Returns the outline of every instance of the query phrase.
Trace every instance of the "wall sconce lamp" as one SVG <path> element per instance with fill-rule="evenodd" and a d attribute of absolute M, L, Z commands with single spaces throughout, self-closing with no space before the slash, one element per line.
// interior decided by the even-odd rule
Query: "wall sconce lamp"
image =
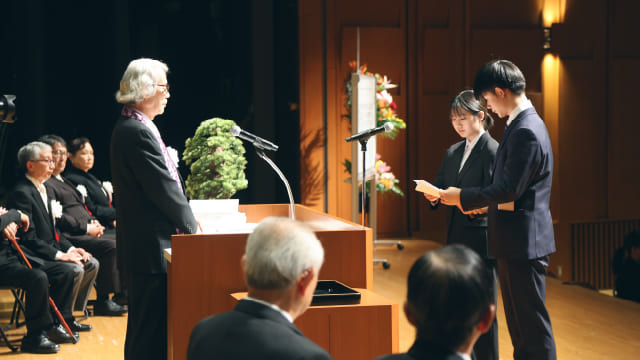
<path fill-rule="evenodd" d="M 552 40 L 551 33 L 551 28 L 549 27 L 544 27 L 543 30 L 543 49 L 546 53 L 551 51 Z"/>

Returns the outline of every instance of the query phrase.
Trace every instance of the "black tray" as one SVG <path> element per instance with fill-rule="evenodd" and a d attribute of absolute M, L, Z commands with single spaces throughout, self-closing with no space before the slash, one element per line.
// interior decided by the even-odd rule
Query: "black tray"
<path fill-rule="evenodd" d="M 312 305 L 343 304 L 351 304 L 360 302 L 361 294 L 353 289 L 335 280 L 319 280 L 312 299 Z"/>

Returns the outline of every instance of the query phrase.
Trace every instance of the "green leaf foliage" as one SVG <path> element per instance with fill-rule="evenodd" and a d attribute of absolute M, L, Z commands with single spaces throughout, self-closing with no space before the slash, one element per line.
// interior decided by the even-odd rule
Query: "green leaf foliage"
<path fill-rule="evenodd" d="M 245 170 L 247 162 L 244 155 L 245 151 L 241 140 L 231 135 L 230 130 L 236 123 L 232 120 L 217 118 L 212 118 L 201 123 L 192 138 L 187 139 L 183 159 L 190 168 L 190 174 L 186 181 L 186 194 L 191 199 L 229 199 L 239 190 L 247 188 L 248 184 L 245 175 Z"/>

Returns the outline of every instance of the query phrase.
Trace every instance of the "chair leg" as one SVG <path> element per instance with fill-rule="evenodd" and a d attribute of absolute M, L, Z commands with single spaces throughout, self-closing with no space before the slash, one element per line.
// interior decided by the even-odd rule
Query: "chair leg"
<path fill-rule="evenodd" d="M 23 289 L 11 289 L 15 299 L 14 303 L 11 317 L 9 325 L 4 329 L 9 329 L 13 327 L 14 324 L 16 329 L 21 326 L 26 324 L 26 321 L 20 322 L 20 313 L 22 313 L 24 318 L 25 311 L 24 300 L 25 293 Z"/>

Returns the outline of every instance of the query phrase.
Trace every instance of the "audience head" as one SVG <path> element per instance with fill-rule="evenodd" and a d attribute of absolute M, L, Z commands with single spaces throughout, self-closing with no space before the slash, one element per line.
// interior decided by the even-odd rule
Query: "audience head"
<path fill-rule="evenodd" d="M 310 303 L 317 283 L 317 277 L 324 260 L 324 251 L 321 244 L 311 229 L 301 222 L 285 218 L 272 217 L 262 221 L 247 239 L 246 249 L 243 261 L 246 280 L 250 295 L 265 293 L 287 296 L 292 295 L 296 298 L 291 313 L 294 318 L 306 310 Z"/>
<path fill-rule="evenodd" d="M 79 169 L 85 172 L 87 172 L 93 167 L 94 163 L 94 151 L 89 140 L 85 137 L 74 138 L 69 144 L 68 149 L 68 156 L 71 163 L 74 167 Z"/>
<path fill-rule="evenodd" d="M 493 121 L 484 105 L 475 97 L 473 91 L 469 90 L 466 90 L 459 93 L 450 103 L 450 117 L 453 126 L 459 135 L 466 138 L 469 132 L 478 133 L 483 129 L 488 130 L 493 125 Z"/>
<path fill-rule="evenodd" d="M 627 252 L 632 259 L 637 262 L 640 262 L 640 230 L 636 230 L 629 233 L 625 236 L 624 243 L 624 247 Z"/>
<path fill-rule="evenodd" d="M 495 315 L 495 305 L 492 299 L 492 283 L 489 270 L 483 260 L 473 251 L 462 245 L 451 245 L 426 253 L 415 262 L 408 275 L 408 292 L 404 310 L 408 319 L 417 329 L 417 338 L 452 351 L 470 350 L 480 334 L 489 330 Z"/>
<path fill-rule="evenodd" d="M 68 156 L 67 148 L 65 140 L 61 137 L 57 135 L 51 134 L 40 136 L 39 142 L 40 141 L 49 145 L 52 147 L 52 154 L 55 161 L 55 167 L 53 171 L 53 175 L 56 176 L 62 173 L 65 169 Z"/>
<path fill-rule="evenodd" d="M 519 95 L 524 92 L 526 85 L 525 77 L 519 68 L 509 60 L 493 60 L 484 65 L 477 74 L 474 81 L 474 93 L 477 98 L 481 98 L 486 92 L 490 92 L 496 94 L 495 89 L 499 88 L 503 90 L 508 90 L 515 95 Z"/>
<path fill-rule="evenodd" d="M 43 182 L 47 180 L 51 175 L 55 166 L 55 161 L 52 154 L 51 146 L 45 143 L 36 141 L 27 144 L 21 147 L 18 152 L 17 157 L 19 167 L 27 174 L 38 181 Z"/>
<path fill-rule="evenodd" d="M 153 96 L 158 89 L 158 85 L 161 79 L 165 78 L 168 71 L 168 66 L 164 63 L 157 60 L 146 58 L 140 58 L 130 62 L 122 77 L 120 83 L 120 87 L 116 94 L 116 99 L 119 103 L 132 105 L 137 104 L 145 99 Z"/>

